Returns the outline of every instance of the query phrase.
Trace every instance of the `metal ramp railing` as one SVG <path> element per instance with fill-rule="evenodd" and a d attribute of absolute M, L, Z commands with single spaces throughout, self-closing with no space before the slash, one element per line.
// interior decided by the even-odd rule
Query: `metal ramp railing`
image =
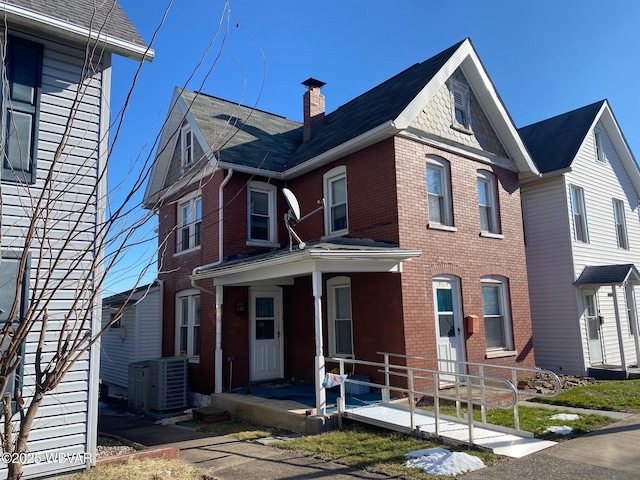
<path fill-rule="evenodd" d="M 480 406 L 482 413 L 482 423 L 486 428 L 486 408 L 513 409 L 515 430 L 491 425 L 494 430 L 513 431 L 532 437 L 528 432 L 522 432 L 519 427 L 518 396 L 533 394 L 516 388 L 519 375 L 530 374 L 550 376 L 557 388 L 553 393 L 536 393 L 535 396 L 555 396 L 561 389 L 560 379 L 552 372 L 534 369 L 500 366 L 470 362 L 445 361 L 455 364 L 455 370 L 434 368 L 427 368 L 423 366 L 394 364 L 390 362 L 392 358 L 402 359 L 418 365 L 433 362 L 438 366 L 441 359 L 395 354 L 380 352 L 384 359 L 383 363 L 343 358 L 327 358 L 326 363 L 337 363 L 340 375 L 344 375 L 348 367 L 363 366 L 375 368 L 377 372 L 384 375 L 384 384 L 348 378 L 340 386 L 340 395 L 338 399 L 339 421 L 347 413 L 345 407 L 345 382 L 380 389 L 383 404 L 391 402 L 391 393 L 400 394 L 407 399 L 410 431 L 419 433 L 419 426 L 416 422 L 416 416 L 425 413 L 415 405 L 418 399 L 433 398 L 434 414 L 433 436 L 440 437 L 441 422 L 448 422 L 450 417 L 440 414 L 440 402 L 444 400 L 456 403 L 457 418 L 463 419 L 461 404 L 466 404 L 467 408 L 465 413 L 468 432 L 468 445 L 475 445 L 473 407 Z M 500 371 L 511 370 L 507 378 L 485 375 L 490 368 L 496 368 Z M 445 390 L 439 389 L 444 381 L 454 384 L 452 388 Z M 471 366 L 478 373 L 469 373 Z M 459 371 L 463 366 L 465 371 Z"/>

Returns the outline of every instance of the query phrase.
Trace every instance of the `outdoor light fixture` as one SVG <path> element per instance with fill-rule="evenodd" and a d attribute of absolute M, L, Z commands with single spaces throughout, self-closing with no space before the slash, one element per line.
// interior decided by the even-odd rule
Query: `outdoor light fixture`
<path fill-rule="evenodd" d="M 246 303 L 243 301 L 238 301 L 236 304 L 236 314 L 239 316 L 245 315 L 244 314 L 246 310 Z"/>

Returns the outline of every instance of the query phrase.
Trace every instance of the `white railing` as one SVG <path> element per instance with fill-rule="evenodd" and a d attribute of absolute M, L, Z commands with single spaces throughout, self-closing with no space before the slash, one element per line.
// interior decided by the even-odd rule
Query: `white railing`
<path fill-rule="evenodd" d="M 326 363 L 337 363 L 340 375 L 345 375 L 347 365 L 352 366 L 352 372 L 356 365 L 376 368 L 377 372 L 384 375 L 384 384 L 350 378 L 340 384 L 340 396 L 338 400 L 338 411 L 341 419 L 345 411 L 344 401 L 346 392 L 345 382 L 380 389 L 383 402 L 390 402 L 392 392 L 397 392 L 407 397 L 410 416 L 410 426 L 412 431 L 416 431 L 415 414 L 417 396 L 433 398 L 435 427 L 435 436 L 439 437 L 440 407 L 440 400 L 455 402 L 457 417 L 462 418 L 461 404 L 466 402 L 466 414 L 469 433 L 469 443 L 474 444 L 473 428 L 474 424 L 473 413 L 474 405 L 481 408 L 482 423 L 486 423 L 486 408 L 513 409 L 515 430 L 519 430 L 518 395 L 525 395 L 553 397 L 559 393 L 561 386 L 559 378 L 552 372 L 542 370 L 447 360 L 379 352 L 384 358 L 384 362 L 375 362 L 343 358 L 327 358 Z M 517 389 L 517 379 L 519 374 L 547 374 L 556 382 L 557 390 L 552 394 L 544 394 L 525 392 Z M 405 360 L 454 363 L 455 371 L 437 368 L 431 369 L 423 367 L 392 364 L 391 358 L 401 358 Z M 496 368 L 500 370 L 511 370 L 509 379 L 497 376 L 489 376 L 484 373 L 487 368 Z M 407 387 L 392 385 L 391 378 L 401 378 Z M 454 384 L 453 393 L 439 388 L 443 383 Z M 469 366 L 477 367 L 478 373 L 467 372 Z M 431 389 L 423 388 L 429 384 Z M 464 371 L 460 371 L 460 367 L 464 367 Z"/>
<path fill-rule="evenodd" d="M 452 366 L 445 371 L 453 369 L 457 372 L 463 371 L 467 372 L 472 368 L 476 369 L 479 376 L 485 378 L 486 370 L 494 370 L 498 372 L 506 372 L 505 377 L 509 378 L 516 390 L 519 398 L 528 397 L 542 397 L 551 398 L 557 396 L 560 392 L 562 388 L 562 384 L 558 376 L 552 371 L 534 368 L 516 367 L 445 359 L 430 357 L 396 354 L 385 352 L 378 352 L 379 355 L 383 355 L 385 365 L 390 365 L 390 358 L 397 358 L 422 362 L 436 363 L 438 365 L 444 364 Z M 549 392 L 534 390 L 518 389 L 519 379 L 523 377 L 528 378 L 533 377 L 533 382 L 542 378 L 546 378 L 554 384 L 554 388 Z M 513 406 L 514 418 L 514 426 L 515 430 L 520 430 L 519 419 L 518 402 Z M 482 423 L 486 423 L 486 408 L 480 403 L 481 411 L 481 419 Z M 456 376 L 454 388 L 459 389 L 461 376 Z M 481 380 L 480 396 L 484 398 L 485 392 Z M 457 415 L 460 416 L 460 402 L 456 402 Z M 502 374 L 499 378 L 503 378 Z"/>

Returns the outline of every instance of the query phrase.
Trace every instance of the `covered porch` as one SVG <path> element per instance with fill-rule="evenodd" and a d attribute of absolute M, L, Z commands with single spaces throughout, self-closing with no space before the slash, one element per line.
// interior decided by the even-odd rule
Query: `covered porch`
<path fill-rule="evenodd" d="M 226 288 L 244 287 L 247 294 L 247 309 L 249 327 L 248 360 L 248 381 L 252 383 L 285 378 L 285 335 L 292 337 L 299 335 L 283 329 L 283 310 L 291 311 L 287 303 L 304 303 L 304 315 L 289 314 L 299 323 L 313 324 L 313 342 L 308 338 L 287 338 L 288 349 L 306 345 L 305 358 L 313 361 L 313 386 L 315 391 L 314 416 L 327 417 L 327 393 L 323 383 L 325 376 L 325 357 L 328 353 L 325 346 L 327 310 L 329 303 L 340 304 L 343 310 L 352 311 L 351 299 L 327 298 L 326 288 L 332 278 L 357 278 L 363 283 L 363 275 L 374 274 L 383 280 L 402 272 L 402 263 L 420 255 L 422 251 L 402 249 L 395 245 L 365 240 L 341 238 L 307 245 L 304 249 L 281 250 L 257 256 L 234 259 L 201 271 L 191 277 L 193 281 L 213 280 L 216 308 L 214 394 L 223 393 L 223 366 L 234 357 L 229 356 L 225 329 L 230 327 L 229 320 L 224 314 L 230 307 L 224 308 Z M 357 346 L 358 338 L 351 338 L 351 318 L 345 317 L 345 321 L 334 335 L 342 335 L 342 341 Z M 401 296 L 394 307 L 401 316 Z M 353 310 L 360 308 L 361 300 L 353 300 Z M 303 405 L 300 409 L 306 417 L 308 409 Z M 243 302 L 237 301 L 237 309 Z M 296 361 L 288 356 L 289 362 Z"/>
<path fill-rule="evenodd" d="M 586 338 L 588 354 L 587 360 L 588 374 L 598 379 L 617 379 L 640 378 L 640 370 L 638 363 L 640 359 L 640 344 L 638 314 L 636 299 L 635 286 L 640 284 L 640 274 L 634 264 L 617 264 L 613 265 L 586 266 L 574 284 L 578 288 L 582 301 L 584 318 L 586 325 Z M 613 322 L 608 321 L 611 317 Z"/>

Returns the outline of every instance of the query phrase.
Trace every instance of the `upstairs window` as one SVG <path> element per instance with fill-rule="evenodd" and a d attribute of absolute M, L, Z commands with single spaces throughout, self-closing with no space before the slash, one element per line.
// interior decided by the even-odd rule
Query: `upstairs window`
<path fill-rule="evenodd" d="M 589 243 L 588 235 L 586 213 L 584 197 L 584 192 L 582 188 L 574 186 L 570 186 L 570 192 L 573 224 L 574 230 L 573 234 L 574 240 L 586 243 Z"/>
<path fill-rule="evenodd" d="M 4 157 L 2 161 L 2 180 L 34 183 L 36 176 L 36 166 L 39 110 L 41 86 L 43 47 L 38 44 L 14 37 L 9 37 L 7 44 L 7 52 L 6 63 L 8 87 L 7 104 L 5 115 L 5 123 L 6 127 L 4 145 Z"/>
<path fill-rule="evenodd" d="M 598 129 L 594 129 L 594 139 L 596 154 L 596 160 L 601 163 L 606 163 L 606 157 L 604 149 L 603 140 L 603 132 Z"/>
<path fill-rule="evenodd" d="M 351 292 L 350 279 L 347 277 L 334 277 L 327 281 L 328 312 L 329 324 L 329 337 L 330 341 L 329 350 L 331 356 L 353 356 L 353 339 L 351 301 Z"/>
<path fill-rule="evenodd" d="M 479 171 L 477 178 L 478 199 L 480 222 L 481 232 L 486 232 L 498 235 L 500 231 L 499 224 L 497 202 L 497 188 L 495 176 L 489 172 L 485 171 Z"/>
<path fill-rule="evenodd" d="M 429 225 L 441 226 L 453 226 L 451 207 L 451 201 L 449 175 L 449 165 L 446 161 L 433 157 L 428 157 L 426 168 L 427 185 L 428 207 Z"/>
<path fill-rule="evenodd" d="M 178 233 L 177 252 L 186 251 L 200 246 L 201 242 L 202 201 L 200 197 L 194 197 L 181 201 L 178 206 Z"/>
<path fill-rule="evenodd" d="M 624 201 L 613 199 L 613 208 L 615 227 L 616 227 L 617 243 L 618 247 L 622 249 L 628 250 L 629 248 L 626 223 L 624 211 Z"/>
<path fill-rule="evenodd" d="M 180 141 L 181 147 L 181 163 L 182 167 L 186 167 L 193 163 L 193 137 L 191 128 L 188 126 L 186 126 L 181 129 Z"/>
<path fill-rule="evenodd" d="M 347 186 L 346 173 L 346 166 L 339 166 L 329 171 L 323 176 L 324 184 L 325 212 L 325 229 L 326 235 L 335 235 L 346 234 L 348 230 Z"/>
<path fill-rule="evenodd" d="M 470 130 L 471 120 L 469 96 L 469 88 L 461 82 L 451 81 L 449 87 L 451 93 L 453 110 L 452 115 L 453 118 L 452 125 L 465 130 Z"/>
<path fill-rule="evenodd" d="M 248 239 L 249 243 L 272 243 L 276 242 L 276 187 L 270 184 L 262 182 L 250 182 L 248 186 Z"/>

